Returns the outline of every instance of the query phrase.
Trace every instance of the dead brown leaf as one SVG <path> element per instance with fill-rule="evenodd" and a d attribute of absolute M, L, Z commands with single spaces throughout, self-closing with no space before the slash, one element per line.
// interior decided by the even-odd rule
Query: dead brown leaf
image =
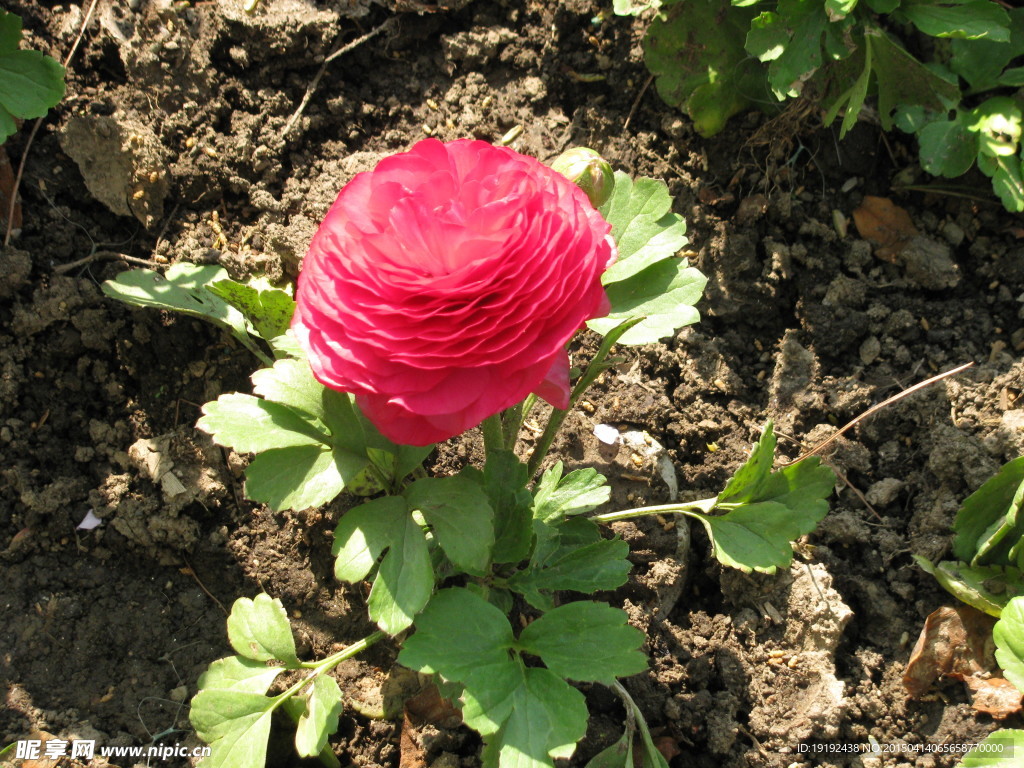
<path fill-rule="evenodd" d="M 917 237 L 919 233 L 906 210 L 896 205 L 887 198 L 865 196 L 861 205 L 853 211 L 854 222 L 861 237 L 871 242 L 875 247 L 875 253 L 878 257 L 890 262 L 895 262 L 895 258 L 913 238 Z"/>
<path fill-rule="evenodd" d="M 911 698 L 919 698 L 939 677 L 955 677 L 965 680 L 984 677 L 995 667 L 991 637 L 995 618 L 966 605 L 953 607 L 943 606 L 929 615 L 913 650 L 903 677 L 903 686 Z"/>
<path fill-rule="evenodd" d="M 967 678 L 965 681 L 973 693 L 972 705 L 974 709 L 992 716 L 1000 720 L 1021 711 L 1024 695 L 1009 681 L 1001 677 L 992 677 L 987 679 Z"/>
<path fill-rule="evenodd" d="M 399 768 L 427 768 L 425 751 L 419 740 L 417 731 L 410 721 L 408 714 L 403 717 L 401 728 L 399 747 L 400 751 Z"/>

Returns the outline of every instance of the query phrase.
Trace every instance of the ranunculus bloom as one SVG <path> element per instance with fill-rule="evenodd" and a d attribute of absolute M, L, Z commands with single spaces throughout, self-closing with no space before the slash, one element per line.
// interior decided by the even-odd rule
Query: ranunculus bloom
<path fill-rule="evenodd" d="M 293 326 L 308 355 L 315 377 L 327 386 L 354 394 L 362 411 L 391 441 L 420 446 L 452 437 L 534 393 L 560 408 L 568 407 L 569 393 L 567 342 L 586 320 L 607 314 L 608 302 L 599 277 L 616 255 L 609 226 L 577 186 L 533 158 L 482 141 L 458 140 L 447 144 L 427 138 L 407 152 L 386 158 L 371 172 L 359 174 L 342 189 L 312 241 L 299 277 Z"/>

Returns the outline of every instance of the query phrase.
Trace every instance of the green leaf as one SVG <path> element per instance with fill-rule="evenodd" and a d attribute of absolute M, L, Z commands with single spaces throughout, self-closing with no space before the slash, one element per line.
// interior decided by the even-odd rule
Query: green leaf
<path fill-rule="evenodd" d="M 656 79 L 657 90 L 665 102 L 686 111 L 694 121 L 696 129 L 706 137 L 720 131 L 731 116 L 763 101 L 766 94 L 765 75 L 743 48 L 743 41 L 755 12 L 749 9 L 736 7 L 726 10 L 715 0 L 687 0 L 672 5 L 652 22 L 643 41 L 645 63 Z"/>
<path fill-rule="evenodd" d="M 471 467 L 465 468 L 459 475 L 471 479 L 483 488 L 487 495 L 494 513 L 495 528 L 493 554 L 493 560 L 497 563 L 515 563 L 528 556 L 531 544 L 531 497 L 526 488 L 528 477 L 527 467 L 510 450 L 493 450 L 488 452 L 483 473 Z"/>
<path fill-rule="evenodd" d="M 973 165 L 979 150 L 978 135 L 970 130 L 966 118 L 958 112 L 956 118 L 952 120 L 939 119 L 924 126 L 917 134 L 920 148 L 919 154 L 922 168 L 930 174 L 951 178 L 959 176 L 967 172 Z"/>
<path fill-rule="evenodd" d="M 338 730 L 339 716 L 342 710 L 342 693 L 336 681 L 328 675 L 323 674 L 316 677 L 305 696 L 304 710 L 298 721 L 295 740 L 296 750 L 301 757 L 315 757 L 325 748 L 329 736 Z"/>
<path fill-rule="evenodd" d="M 617 741 L 600 752 L 588 761 L 585 768 L 633 768 L 632 733 L 627 729 Z"/>
<path fill-rule="evenodd" d="M 636 674 L 647 669 L 647 659 L 639 650 L 644 641 L 644 634 L 628 624 L 626 614 L 621 610 L 602 603 L 582 601 L 562 605 L 548 612 L 528 625 L 519 636 L 519 646 L 526 652 L 540 657 L 546 666 L 557 675 L 575 680 L 601 682 L 610 686 L 616 678 Z"/>
<path fill-rule="evenodd" d="M 913 555 L 914 559 L 921 568 L 936 578 L 946 590 L 963 602 L 992 616 L 999 617 L 1003 607 L 1011 598 L 1024 595 L 1024 576 L 1019 569 L 1007 566 L 972 566 L 964 562 L 944 561 L 934 564 L 919 555 Z"/>
<path fill-rule="evenodd" d="M 627 280 L 610 284 L 606 291 L 612 308 L 608 316 L 589 321 L 587 327 L 604 336 L 625 320 L 637 317 L 645 317 L 643 321 L 626 331 L 617 342 L 626 345 L 638 345 L 655 342 L 662 338 L 673 335 L 679 328 L 697 322 L 701 314 L 693 306 L 701 297 L 708 279 L 695 268 L 688 267 L 685 259 L 671 259 L 658 262 Z"/>
<path fill-rule="evenodd" d="M 426 478 L 416 481 L 402 492 L 411 509 L 419 509 L 433 530 L 439 544 L 453 564 L 472 575 L 483 576 L 489 570 L 491 553 L 494 541 L 494 512 L 485 491 L 469 477 Z"/>
<path fill-rule="evenodd" d="M 524 684 L 515 691 L 511 713 L 501 730 L 487 741 L 483 757 L 485 767 L 497 764 L 504 768 L 551 768 L 554 759 L 571 757 L 577 742 L 585 735 L 588 713 L 583 695 L 549 670 L 538 668 L 527 668 Z"/>
<path fill-rule="evenodd" d="M 347 400 L 347 395 L 329 389 L 316 380 L 307 361 L 289 358 L 285 358 L 276 361 L 272 367 L 259 369 L 252 374 L 253 391 L 267 400 L 286 406 L 313 419 L 315 423 L 322 426 L 322 432 L 329 433 L 327 425 L 328 417 L 328 408 L 325 401 L 332 394 Z"/>
<path fill-rule="evenodd" d="M 1017 522 L 1024 492 L 1024 456 L 1005 464 L 996 475 L 987 481 L 964 501 L 956 516 L 953 527 L 956 534 L 953 544 L 953 553 L 959 559 L 974 565 L 1017 565 L 1005 559 L 1009 550 L 1024 533 Z"/>
<path fill-rule="evenodd" d="M 397 496 L 386 496 L 366 502 L 350 510 L 343 515 L 335 529 L 332 553 L 336 558 L 334 573 L 339 581 L 355 582 L 365 578 L 377 560 L 392 543 L 392 532 L 402 528 L 409 512 L 405 499 Z"/>
<path fill-rule="evenodd" d="M 872 26 L 865 26 L 865 43 L 871 46 L 873 63 L 878 89 L 878 104 L 879 118 L 884 130 L 890 130 L 893 125 L 893 114 L 899 106 L 918 105 L 937 112 L 942 111 L 959 102 L 961 94 L 956 83 L 947 81 L 919 61 L 881 30 Z"/>
<path fill-rule="evenodd" d="M 275 288 L 264 278 L 256 278 L 248 284 L 243 284 L 231 279 L 218 280 L 210 284 L 207 289 L 210 293 L 221 298 L 239 310 L 250 324 L 257 335 L 268 341 L 286 333 L 289 328 L 296 302 L 287 291 Z"/>
<path fill-rule="evenodd" d="M 805 83 L 823 64 L 823 47 L 829 60 L 846 58 L 854 48 L 847 40 L 853 19 L 831 21 L 823 4 L 809 0 L 780 0 L 777 12 L 764 12 L 753 20 L 745 44 L 746 51 L 763 62 L 769 62 L 768 79 L 775 96 L 780 100 L 799 95 Z"/>
<path fill-rule="evenodd" d="M 872 69 L 871 46 L 865 43 L 861 35 L 861 43 L 852 55 L 828 68 L 830 86 L 835 87 L 836 83 L 844 85 L 852 79 L 854 84 L 831 100 L 830 91 L 822 97 L 822 104 L 829 104 L 822 122 L 826 125 L 831 124 L 841 109 L 845 108 L 845 113 L 840 129 L 840 139 L 844 138 L 847 132 L 854 127 L 867 97 Z M 859 73 L 854 79 L 854 73 Z"/>
<path fill-rule="evenodd" d="M 991 177 L 993 189 L 1005 208 L 1010 212 L 1019 213 L 1024 211 L 1024 165 L 1020 157 L 988 157 L 981 155 L 978 162 L 981 170 Z"/>
<path fill-rule="evenodd" d="M 671 212 L 672 200 L 665 181 L 649 178 L 639 178 L 634 181 L 628 174 L 617 171 L 612 196 L 600 207 L 600 212 L 612 227 L 611 234 L 618 247 L 618 260 L 602 274 L 602 283 L 606 285 L 629 278 L 657 262 L 672 257 L 688 243 L 685 222 L 682 217 Z"/>
<path fill-rule="evenodd" d="M 197 684 L 200 690 L 222 690 L 260 694 L 265 694 L 273 682 L 286 667 L 268 666 L 264 663 L 239 656 L 231 656 L 214 661 L 200 677 Z"/>
<path fill-rule="evenodd" d="M 970 129 L 978 134 L 980 143 L 980 152 L 984 155 L 995 157 L 1008 157 L 1017 154 L 1022 132 L 1022 112 L 1021 105 L 1010 97 L 995 97 L 987 100 L 973 110 L 969 114 Z"/>
<path fill-rule="evenodd" d="M 1019 756 L 1024 754 L 1024 730 L 1006 729 L 1001 729 L 995 731 L 981 741 L 969 752 L 964 756 L 960 764 L 960 768 L 1015 768 L 1019 763 Z"/>
<path fill-rule="evenodd" d="M 1006 82 L 1007 72 L 1003 71 L 1016 58 L 1024 53 L 1024 7 L 1008 10 L 1010 35 L 1009 43 L 995 42 L 989 39 L 955 39 L 951 42 L 949 68 L 967 81 L 973 91 L 980 92 L 992 90 L 1001 85 L 1016 85 L 1012 82 Z"/>
<path fill-rule="evenodd" d="M 749 458 L 734 474 L 718 497 L 718 503 L 733 502 L 745 502 L 756 498 L 771 473 L 777 442 L 774 434 L 773 421 L 769 420 L 763 428 L 758 442 L 752 448 Z"/>
<path fill-rule="evenodd" d="M 935 37 L 944 38 L 979 39 L 983 38 L 995 42 L 1008 42 L 1010 38 L 1009 29 L 1010 19 L 1006 11 L 990 0 L 921 0 L 904 0 L 900 8 L 901 14 L 906 16 L 922 33 Z"/>
<path fill-rule="evenodd" d="M 858 0 L 825 0 L 825 9 L 830 21 L 838 21 L 844 18 L 852 12 L 857 4 Z"/>
<path fill-rule="evenodd" d="M 202 407 L 203 416 L 197 423 L 197 428 L 211 435 L 218 444 L 230 447 L 241 453 L 257 453 L 272 449 L 305 446 L 325 447 L 331 441 L 331 437 L 289 406 L 241 393 L 228 393 Z M 290 362 L 302 364 L 301 362 L 284 360 L 278 363 Z"/>
<path fill-rule="evenodd" d="M 372 586 L 368 601 L 370 617 L 385 631 L 393 635 L 408 627 L 416 614 L 427 604 L 435 581 L 434 573 L 424 533 L 413 519 L 403 498 L 390 496 L 370 501 L 347 512 L 337 524 L 332 552 L 336 556 L 335 575 L 339 580 L 353 582 L 365 578 L 379 557 L 386 551 Z"/>
<path fill-rule="evenodd" d="M 627 581 L 631 565 L 627 559 L 629 549 L 627 543 L 619 539 L 602 539 L 598 542 L 578 548 L 569 548 L 567 553 L 545 566 L 517 572 L 508 581 L 509 588 L 521 593 L 535 607 L 546 610 L 551 604 L 550 599 L 543 596 L 542 591 L 548 592 L 570 590 L 586 593 L 615 589 Z"/>
<path fill-rule="evenodd" d="M 513 705 L 512 695 L 523 683 L 522 664 L 508 655 L 515 642 L 510 624 L 504 613 L 478 595 L 465 588 L 451 588 L 438 591 L 417 619 L 415 634 L 406 640 L 398 661 L 411 669 L 426 673 L 438 673 L 446 680 L 463 683 L 463 716 L 466 724 L 483 734 L 494 733 L 509 716 Z"/>
<path fill-rule="evenodd" d="M 249 335 L 245 318 L 241 312 L 210 291 L 209 286 L 213 283 L 229 279 L 225 270 L 217 265 L 197 265 L 186 262 L 179 262 L 169 267 L 163 275 L 149 269 L 135 269 L 120 273 L 114 280 L 105 281 L 100 288 L 106 295 L 132 305 L 180 312 L 212 322 L 229 331 L 232 335 L 257 356 L 264 357 Z"/>
<path fill-rule="evenodd" d="M 248 498 L 266 504 L 276 511 L 287 509 L 307 509 L 321 506 L 331 501 L 345 489 L 347 479 L 357 480 L 368 461 L 342 451 L 332 451 L 325 445 L 303 445 L 264 451 L 253 458 L 246 471 L 245 493 Z"/>
<path fill-rule="evenodd" d="M 1016 597 L 1007 603 L 993 629 L 993 639 L 996 645 L 995 657 L 1006 678 L 1024 695 L 1024 597 Z"/>
<path fill-rule="evenodd" d="M 610 500 L 611 489 L 605 477 L 590 467 L 574 471 L 563 477 L 563 463 L 559 460 L 554 466 L 544 472 L 534 491 L 533 508 L 533 517 L 550 525 L 556 525 L 566 518 L 591 511 Z"/>
<path fill-rule="evenodd" d="M 773 574 L 778 567 L 788 567 L 792 560 L 791 542 L 812 531 L 828 511 L 827 497 L 831 494 L 835 479 L 831 469 L 819 465 L 818 457 L 811 457 L 772 474 L 759 487 L 758 492 L 724 515 L 718 517 L 689 512 L 703 523 L 712 541 L 715 556 L 721 563 L 748 572 L 752 570 Z"/>
<path fill-rule="evenodd" d="M 199 738 L 211 746 L 211 754 L 200 762 L 203 768 L 264 768 L 275 700 L 260 694 L 242 691 L 222 690 L 202 690 L 192 699 L 189 718 Z"/>
<path fill-rule="evenodd" d="M 471 591 L 461 588 L 447 588 L 437 592 L 417 619 L 415 634 L 406 640 L 398 661 L 411 669 L 426 673 L 440 673 L 445 679 L 465 683 L 484 667 L 497 667 L 504 663 L 511 663 L 508 654 L 515 642 L 508 619 L 501 611 Z"/>
<path fill-rule="evenodd" d="M 415 616 L 429 601 L 435 580 L 429 552 L 423 532 L 410 515 L 405 517 L 404 525 L 393 531 L 389 551 L 381 563 L 368 599 L 369 616 L 383 630 L 392 636 L 411 626 Z"/>
<path fill-rule="evenodd" d="M 262 662 L 277 660 L 283 662 L 288 669 L 296 669 L 300 666 L 286 612 L 280 600 L 261 593 L 253 599 L 240 598 L 233 604 L 231 613 L 226 623 L 230 644 L 238 654 L 250 660 Z"/>
<path fill-rule="evenodd" d="M 17 129 L 13 119 L 28 119 L 42 117 L 63 98 L 65 92 L 64 69 L 57 61 L 37 51 L 19 49 L 21 37 L 22 23 L 20 16 L 0 10 L 0 145 Z"/>

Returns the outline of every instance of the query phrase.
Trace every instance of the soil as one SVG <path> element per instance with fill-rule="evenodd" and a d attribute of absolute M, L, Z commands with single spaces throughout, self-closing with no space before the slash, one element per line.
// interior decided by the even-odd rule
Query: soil
<path fill-rule="evenodd" d="M 572 415 L 552 455 L 574 466 L 595 465 L 612 479 L 615 508 L 668 501 L 663 462 L 624 448 L 611 457 L 592 432 L 598 423 L 646 433 L 663 446 L 683 498 L 714 496 L 770 416 L 790 459 L 888 396 L 963 362 L 975 365 L 858 423 L 826 453 L 841 478 L 826 521 L 802 543 L 789 573 L 748 576 L 715 563 L 704 532 L 654 518 L 615 527 L 630 542 L 635 569 L 628 585 L 611 597 L 646 634 L 652 669 L 626 682 L 677 768 L 696 766 L 950 766 L 957 758 L 914 751 L 917 745 L 974 743 L 1000 725 L 1022 727 L 1019 714 L 1001 722 L 973 710 L 963 683 L 947 680 L 922 700 L 907 700 L 900 677 L 925 616 L 951 599 L 910 558 L 947 554 L 957 504 L 1004 462 L 1024 453 L 1024 254 L 1019 223 L 989 198 L 891 192 L 892 179 L 914 180 L 914 149 L 862 122 L 842 144 L 810 114 L 794 125 L 748 114 L 711 141 L 696 136 L 687 119 L 659 101 L 641 60 L 644 19 L 620 18 L 593 0 L 370 4 L 367 0 L 262 0 L 250 16 L 238 1 L 100 0 L 68 72 L 68 96 L 44 123 L 27 157 L 21 235 L 0 256 L 0 688 L 0 746 L 41 732 L 108 745 L 199 744 L 188 723 L 188 703 L 207 664 L 228 653 L 223 610 L 236 598 L 266 591 L 287 605 L 301 654 L 323 655 L 368 633 L 363 593 L 333 580 L 329 536 L 351 497 L 317 510 L 276 514 L 242 498 L 242 458 L 217 448 L 193 428 L 200 404 L 247 385 L 255 360 L 228 337 L 194 319 L 124 306 L 102 296 L 98 285 L 127 267 L 116 252 L 162 265 L 181 260 L 223 264 L 232 274 L 292 279 L 319 219 L 347 179 L 424 136 L 498 138 L 521 126 L 513 147 L 547 161 L 570 144 L 592 146 L 629 173 L 665 178 L 688 225 L 692 260 L 710 279 L 699 324 L 658 345 L 625 351 L 626 363 L 602 380 Z M 398 766 L 401 724 L 368 717 L 395 652 L 384 644 L 337 671 L 349 705 L 331 742 L 343 765 Z M 880 259 L 849 221 L 866 194 L 890 197 L 910 213 L 920 238 L 900 256 Z M 65 58 L 89 5 L 9 0 L 6 7 L 24 18 L 26 45 Z M 573 762 L 580 765 L 621 734 L 623 711 L 612 693 L 594 685 L 586 691 L 594 718 Z M 427 728 L 417 734 L 427 765 L 473 767 L 479 740 L 461 729 Z M 814 745 L 866 744 L 871 737 L 893 753 L 867 757 L 800 751 Z M 480 459 L 472 440 L 443 447 L 433 459 L 440 470 Z M 322 67 L 326 54 L 383 24 L 384 30 Z M 296 765 L 283 735 L 271 748 L 269 766 Z M 16 166 L 30 133 L 27 125 L 5 145 Z M 76 528 L 90 511 L 102 521 L 92 530 Z M 148 765 L 148 761 L 112 758 L 110 765 Z M 301 117 L 290 119 L 315 83 Z"/>

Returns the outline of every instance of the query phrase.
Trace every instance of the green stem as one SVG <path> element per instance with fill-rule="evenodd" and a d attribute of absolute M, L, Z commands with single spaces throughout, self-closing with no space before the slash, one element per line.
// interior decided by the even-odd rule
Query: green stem
<path fill-rule="evenodd" d="M 481 430 L 483 434 L 485 447 L 485 452 L 489 454 L 493 451 L 502 450 L 506 447 L 503 431 L 502 419 L 500 413 L 490 416 L 481 423 Z"/>
<path fill-rule="evenodd" d="M 311 670 L 308 675 L 274 698 L 274 703 L 271 709 L 278 707 L 285 701 L 300 691 L 317 677 L 331 670 L 343 661 L 360 653 L 388 635 L 382 631 L 377 631 L 340 651 L 317 662 L 302 662 L 302 668 Z"/>
<path fill-rule="evenodd" d="M 501 416 L 503 424 L 503 441 L 504 447 L 514 449 L 516 444 L 523 420 L 523 415 L 524 401 L 504 411 Z"/>
<path fill-rule="evenodd" d="M 596 516 L 588 518 L 599 523 L 608 523 L 653 514 L 661 514 L 665 513 L 680 514 L 696 517 L 700 514 L 708 514 L 717 507 L 726 508 L 732 506 L 728 504 L 717 505 L 717 496 L 710 498 L 688 502 L 629 509 Z"/>
<path fill-rule="evenodd" d="M 585 371 L 572 390 L 569 402 L 569 408 L 565 410 L 554 409 L 528 463 L 528 473 L 531 478 L 536 474 L 569 411 L 589 387 L 608 367 L 605 362 L 613 346 L 624 333 L 644 319 L 644 317 L 635 317 L 622 323 L 611 331 L 607 333 L 599 349 Z"/>

